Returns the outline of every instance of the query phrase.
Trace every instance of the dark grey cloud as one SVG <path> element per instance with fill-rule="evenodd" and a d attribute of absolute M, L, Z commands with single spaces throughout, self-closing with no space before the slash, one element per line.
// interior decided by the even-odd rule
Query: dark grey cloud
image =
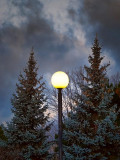
<path fill-rule="evenodd" d="M 108 51 L 110 56 L 113 57 L 119 67 L 120 67 L 119 61 L 120 61 L 120 18 L 120 0 L 114 0 L 116 1 L 110 0 L 103 0 L 105 1 L 97 0 L 82 0 L 84 1 L 80 1 L 80 6 L 78 10 L 70 9 L 69 12 L 70 17 L 75 21 L 75 20 L 79 22 L 83 27 L 86 33 L 86 40 L 87 38 L 88 42 L 91 42 L 91 39 L 93 39 L 97 33 L 103 47 L 103 49 L 107 50 Z"/>
<path fill-rule="evenodd" d="M 39 69 L 42 74 L 48 72 L 56 71 L 56 69 L 63 69 L 63 68 L 67 69 L 68 66 L 64 60 L 64 57 L 66 57 L 66 53 L 72 48 L 74 48 L 73 40 L 70 39 L 66 36 L 59 34 L 54 31 L 53 26 L 51 22 L 44 19 L 42 12 L 43 7 L 39 0 L 34 1 L 32 0 L 17 1 L 13 0 L 11 5 L 12 9 L 16 8 L 16 24 L 19 20 L 19 24 L 15 25 L 11 19 L 3 23 L 0 27 L 0 76 L 1 74 L 0 81 L 0 111 L 1 109 L 0 118 L 1 122 L 6 116 L 10 116 L 10 110 L 11 106 L 10 101 L 12 94 L 15 90 L 15 84 L 20 71 L 22 71 L 25 66 L 29 56 L 30 51 L 33 45 L 35 51 L 36 57 L 39 66 Z M 19 16 L 25 19 L 24 21 L 20 21 Z"/>
<path fill-rule="evenodd" d="M 114 1 L 112 0 L 106 0 L 102 1 L 98 0 L 89 0 L 77 1 L 80 3 L 79 7 L 73 7 L 79 10 L 72 9 L 73 5 L 71 5 L 67 8 L 62 8 L 63 4 L 71 1 L 61 1 L 61 11 L 63 14 L 59 12 L 56 17 L 52 16 L 57 13 L 57 1 L 54 7 L 54 1 L 52 1 L 53 6 L 49 5 L 49 13 L 53 13 L 49 16 L 45 17 L 46 12 L 44 7 L 46 3 L 51 3 L 48 1 L 43 3 L 40 3 L 44 0 L 34 0 L 36 1 L 30 0 L 19 1 L 13 0 L 1 0 L 0 3 L 5 1 L 3 9 L 0 4 L 0 13 L 6 11 L 6 14 L 0 14 L 0 121 L 2 121 L 11 115 L 10 107 L 11 109 L 10 100 L 12 94 L 15 90 L 15 84 L 17 81 L 18 76 L 25 66 L 28 59 L 31 48 L 34 47 L 35 54 L 39 68 L 39 72 L 43 74 L 48 73 L 52 73 L 58 70 L 65 70 L 84 64 L 85 61 L 87 61 L 88 51 L 88 45 L 85 44 L 86 41 L 91 45 L 96 33 L 97 32 L 104 49 L 108 51 L 110 55 L 114 58 L 119 66 L 120 57 L 119 56 L 120 44 L 119 46 L 120 38 L 120 20 L 120 14 L 119 7 L 120 9 L 120 4 L 119 0 Z M 78 22 L 82 25 L 82 29 L 86 32 L 86 39 L 84 37 L 81 30 L 78 29 Z M 65 9 L 69 9 L 69 17 L 64 10 Z M 58 32 L 57 28 L 60 24 L 60 31 L 64 32 Z M 55 8 L 54 12 L 50 12 L 50 9 L 54 9 Z M 73 21 L 69 20 L 70 16 Z M 7 7 L 7 1 L 9 5 Z M 76 5 L 78 5 L 76 0 Z M 86 56 L 86 60 L 84 59 Z"/>

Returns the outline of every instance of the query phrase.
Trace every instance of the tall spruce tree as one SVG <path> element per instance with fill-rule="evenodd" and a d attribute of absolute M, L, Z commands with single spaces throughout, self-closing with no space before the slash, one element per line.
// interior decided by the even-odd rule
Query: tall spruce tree
<path fill-rule="evenodd" d="M 81 86 L 82 94 L 82 101 L 79 101 L 80 98 L 78 96 L 78 106 L 75 107 L 74 111 L 70 113 L 69 118 L 66 119 L 64 123 L 65 127 L 63 133 L 64 155 L 64 160 L 116 160 L 120 159 L 120 128 L 116 122 L 118 112 L 116 112 L 116 105 L 111 106 L 110 104 L 113 96 L 111 90 L 107 87 L 108 81 L 106 77 L 106 70 L 109 64 L 102 66 L 101 63 L 104 57 L 101 56 L 101 49 L 98 40 L 96 36 L 92 49 L 92 55 L 89 55 L 88 60 L 90 64 L 90 67 L 85 66 L 86 76 L 82 75 L 85 81 L 85 84 Z"/>
<path fill-rule="evenodd" d="M 22 160 L 24 159 L 29 160 L 46 160 L 49 156 L 48 149 L 49 151 L 50 144 L 47 140 L 48 137 L 46 133 L 50 130 L 51 124 L 48 120 L 49 118 L 49 114 L 45 113 L 46 112 L 48 108 L 45 93 L 44 95 L 45 84 L 43 81 L 43 77 L 38 78 L 37 73 L 38 68 L 36 66 L 36 62 L 34 58 L 34 52 L 32 51 L 30 55 L 26 69 L 24 70 L 24 74 L 20 74 L 18 79 L 19 83 L 20 84 L 17 84 L 16 94 L 13 94 L 13 97 L 11 101 L 13 106 L 12 111 L 14 115 L 10 123 L 7 124 L 7 129 L 5 126 L 4 129 L 4 133 L 7 138 L 7 142 L 4 146 L 10 150 L 8 151 L 11 151 L 16 150 L 19 154 Z"/>
<path fill-rule="evenodd" d="M 114 93 L 113 98 L 111 102 L 111 105 L 117 104 L 116 112 L 117 111 L 119 111 L 120 109 L 120 81 L 118 84 L 114 85 L 115 84 L 111 84 L 108 86 L 113 86 L 114 90 Z M 120 111 L 117 118 L 117 122 L 120 127 Z"/>

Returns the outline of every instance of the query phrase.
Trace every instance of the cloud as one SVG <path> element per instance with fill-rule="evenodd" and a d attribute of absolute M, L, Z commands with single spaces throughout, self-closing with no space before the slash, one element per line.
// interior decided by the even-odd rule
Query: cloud
<path fill-rule="evenodd" d="M 119 54 L 120 46 L 119 44 L 120 40 L 120 20 L 119 22 L 120 16 L 120 1 L 118 0 L 115 1 L 111 0 L 107 1 L 109 0 L 100 1 L 102 0 L 84 0 L 79 3 L 79 8 L 75 9 L 77 10 L 71 8 L 68 11 L 71 18 L 72 19 L 80 23 L 80 24 L 86 33 L 86 38 L 88 42 L 92 40 L 91 39 L 95 37 L 96 33 L 98 33 L 98 36 L 102 44 L 103 48 L 103 49 L 107 50 L 107 51 L 112 58 L 116 61 L 116 64 L 119 68 L 120 66 L 119 62 L 120 60 L 120 52 Z"/>
<path fill-rule="evenodd" d="M 0 103 L 1 117 L 5 117 L 10 114 L 10 110 L 11 106 L 10 101 L 12 94 L 15 90 L 15 84 L 17 81 L 18 76 L 25 66 L 28 59 L 31 48 L 34 47 L 36 59 L 39 67 L 39 71 L 43 74 L 52 73 L 58 70 L 66 70 L 72 68 L 80 60 L 83 53 L 83 51 L 86 51 L 84 45 L 84 35 L 78 39 L 74 35 L 70 36 L 71 32 L 69 25 L 71 22 L 71 28 L 73 25 L 70 20 L 67 21 L 68 23 L 64 25 L 65 20 L 67 20 L 67 14 L 61 25 L 65 28 L 60 32 L 56 30 L 58 22 L 57 17 L 53 21 L 45 16 L 44 7 L 44 2 L 43 4 L 38 0 L 35 1 L 31 0 L 17 1 L 13 0 L 11 1 L 5 0 L 1 0 L 0 3 L 0 62 L 0 76 L 1 74 L 0 83 Z M 82 54 L 79 55 L 80 45 L 81 47 Z M 62 3 L 64 7 L 64 0 Z M 65 30 L 66 25 L 68 29 Z M 64 13 L 62 17 L 64 19 Z M 59 9 L 59 14 L 61 11 Z M 65 2 L 68 3 L 68 0 Z M 65 13 L 67 13 L 67 9 Z M 62 9 L 65 10 L 65 8 Z M 56 12 L 57 14 L 57 9 Z"/>
<path fill-rule="evenodd" d="M 111 15 L 113 2 L 110 0 L 109 6 L 106 0 L 104 2 L 104 3 L 99 0 L 87 0 L 81 1 L 77 0 L 71 1 L 73 0 L 50 0 L 52 1 L 46 0 L 35 0 L 37 1 L 29 0 L 20 1 L 12 0 L 1 0 L 0 3 L 0 76 L 1 74 L 0 83 L 0 100 L 1 120 L 8 115 L 10 118 L 10 99 L 12 94 L 15 90 L 15 84 L 17 81 L 18 76 L 25 66 L 28 59 L 31 48 L 34 47 L 35 55 L 36 60 L 39 67 L 39 71 L 38 76 L 41 73 L 45 75 L 46 80 L 49 82 L 52 74 L 58 70 L 66 71 L 78 66 L 86 64 L 88 55 L 92 52 L 90 48 L 93 40 L 97 31 L 101 41 L 102 39 L 103 48 L 105 48 L 105 53 L 109 53 L 108 58 L 115 58 L 119 61 L 119 57 L 117 58 L 119 51 L 120 47 L 118 46 L 119 42 L 119 15 L 117 14 L 119 6 L 115 8 L 120 1 L 115 1 L 114 4 L 113 12 Z"/>

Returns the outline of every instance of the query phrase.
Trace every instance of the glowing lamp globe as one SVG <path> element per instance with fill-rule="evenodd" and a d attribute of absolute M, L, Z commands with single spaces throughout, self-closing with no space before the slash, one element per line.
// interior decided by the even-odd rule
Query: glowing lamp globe
<path fill-rule="evenodd" d="M 69 79 L 67 74 L 65 72 L 59 71 L 57 72 L 56 72 L 52 75 L 51 82 L 53 86 L 53 87 L 58 89 L 59 88 L 66 88 L 67 87 L 69 83 Z"/>

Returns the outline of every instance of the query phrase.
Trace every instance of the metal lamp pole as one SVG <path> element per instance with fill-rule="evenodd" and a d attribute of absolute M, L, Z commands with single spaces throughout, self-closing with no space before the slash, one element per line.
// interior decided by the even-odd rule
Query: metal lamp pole
<path fill-rule="evenodd" d="M 67 87 L 69 83 L 69 78 L 68 76 L 65 72 L 59 71 L 57 72 L 56 72 L 52 75 L 51 82 L 54 88 L 58 89 L 58 139 L 59 155 L 59 160 L 63 160 L 63 154 L 62 139 L 62 89 Z"/>
<path fill-rule="evenodd" d="M 58 139 L 59 153 L 59 160 L 60 160 L 64 159 L 62 158 L 63 154 L 62 141 L 62 88 L 58 88 Z"/>

